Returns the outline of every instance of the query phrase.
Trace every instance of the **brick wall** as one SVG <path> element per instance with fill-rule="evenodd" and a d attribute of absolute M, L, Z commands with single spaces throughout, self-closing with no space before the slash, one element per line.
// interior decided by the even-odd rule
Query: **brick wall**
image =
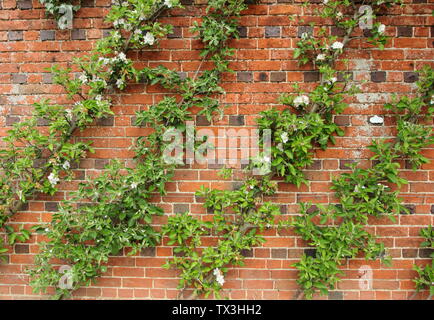
<path fill-rule="evenodd" d="M 305 171 L 312 184 L 300 188 L 284 183 L 279 183 L 279 193 L 273 200 L 281 205 L 283 216 L 297 213 L 298 202 L 307 201 L 326 203 L 335 201 L 330 190 L 331 177 L 344 172 L 345 163 L 360 159 L 363 166 L 370 166 L 369 153 L 366 147 L 372 138 L 394 135 L 393 119 L 386 114 L 384 125 L 376 126 L 369 123 L 369 117 L 385 114 L 382 104 L 390 99 L 391 93 L 409 93 L 418 77 L 416 70 L 426 63 L 433 64 L 434 19 L 431 15 L 434 5 L 434 0 L 408 0 L 405 8 L 395 8 L 379 20 L 387 26 L 386 32 L 391 38 L 383 52 L 355 41 L 345 55 L 350 61 L 353 80 L 367 80 L 362 93 L 351 100 L 351 106 L 335 119 L 345 130 L 345 135 L 326 151 L 316 151 L 316 162 Z M 0 136 L 4 136 L 9 126 L 31 112 L 33 103 L 44 97 L 58 103 L 69 103 L 60 87 L 51 83 L 51 75 L 44 69 L 54 64 L 69 65 L 73 57 L 85 54 L 110 26 L 103 22 L 110 0 L 85 0 L 83 7 L 74 17 L 74 30 L 59 31 L 51 18 L 44 18 L 44 12 L 37 0 L 2 0 L 0 14 Z M 241 17 L 240 40 L 232 41 L 237 51 L 231 66 L 237 72 L 225 75 L 223 86 L 227 92 L 221 102 L 229 105 L 222 120 L 208 124 L 205 118 L 197 117 L 196 123 L 199 128 L 254 128 L 257 113 L 275 105 L 281 92 L 291 92 L 293 83 L 301 83 L 302 88 L 312 88 L 318 76 L 307 67 L 299 68 L 292 55 L 300 34 L 306 31 L 309 22 L 317 20 L 309 9 L 302 9 L 298 0 L 262 0 L 260 4 L 250 6 Z M 380 237 L 393 257 L 393 266 L 387 269 L 376 262 L 354 259 L 344 265 L 345 276 L 328 299 L 408 299 L 414 291 L 412 264 L 429 262 L 427 251 L 418 248 L 422 239 L 418 236 L 419 228 L 434 222 L 434 161 L 416 172 L 406 169 L 401 174 L 411 182 L 403 186 L 401 195 L 412 211 L 412 215 L 400 216 L 395 224 L 385 219 L 372 219 L 368 228 Z M 101 121 L 77 135 L 76 139 L 93 141 L 97 151 L 79 164 L 74 181 L 62 185 L 62 191 L 52 197 L 41 195 L 29 203 L 27 210 L 17 214 L 13 222 L 27 227 L 40 221 L 49 221 L 60 200 L 82 180 L 98 173 L 110 159 L 119 158 L 131 163 L 132 152 L 128 150 L 136 137 L 145 133 L 132 125 L 134 113 L 159 99 L 165 93 L 162 88 L 135 84 L 120 94 L 113 95 L 115 116 Z M 290 231 L 277 233 L 274 229 L 266 232 L 267 243 L 246 254 L 246 267 L 230 269 L 223 294 L 235 299 L 291 299 L 297 289 L 296 270 L 290 265 L 298 261 L 306 245 Z M 177 295 L 177 272 L 164 270 L 160 267 L 172 253 L 172 248 L 162 245 L 132 257 L 121 256 L 111 257 L 109 270 L 94 286 L 78 290 L 73 297 L 100 298 L 174 299 Z M 185 10 L 172 11 L 172 16 L 160 19 L 175 25 L 175 33 L 161 42 L 161 49 L 131 54 L 139 65 L 164 65 L 186 73 L 193 72 L 199 64 L 198 41 L 192 39 L 188 28 L 202 13 L 200 7 L 187 5 Z M 218 177 L 216 165 L 194 165 L 177 169 L 174 182 L 167 184 L 168 195 L 154 199 L 169 214 L 188 210 L 195 214 L 207 214 L 193 194 L 202 185 L 214 188 L 232 188 L 237 181 L 223 181 Z M 14 245 L 8 257 L 9 262 L 0 266 L 0 299 L 41 298 L 32 294 L 25 271 L 32 263 L 39 239 L 34 235 L 27 243 Z M 360 269 L 365 264 L 373 269 L 373 289 L 359 290 Z M 288 19 L 290 14 L 303 14 L 305 22 L 301 25 Z M 423 151 L 424 156 L 434 160 L 434 147 Z M 156 220 L 157 225 L 165 223 L 167 215 Z"/>

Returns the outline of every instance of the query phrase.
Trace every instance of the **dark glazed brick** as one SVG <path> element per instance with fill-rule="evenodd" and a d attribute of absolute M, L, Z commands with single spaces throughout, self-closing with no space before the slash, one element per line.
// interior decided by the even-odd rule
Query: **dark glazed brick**
<path fill-rule="evenodd" d="M 374 82 L 378 83 L 381 82 L 385 82 L 386 80 L 386 72 L 384 71 L 373 71 L 375 72 L 371 72 L 371 81 Z"/>
<path fill-rule="evenodd" d="M 95 0 L 81 0 L 81 7 L 94 7 L 95 5 Z"/>
<path fill-rule="evenodd" d="M 319 72 L 315 71 L 307 71 L 305 72 L 304 73 L 304 81 L 307 82 L 315 82 L 319 81 L 320 76 Z"/>
<path fill-rule="evenodd" d="M 285 82 L 286 80 L 286 72 L 271 72 L 270 77 L 270 81 L 273 82 Z"/>
<path fill-rule="evenodd" d="M 237 181 L 230 183 L 232 184 L 231 187 L 232 190 L 237 190 L 241 188 L 243 184 L 243 182 L 241 181 Z"/>
<path fill-rule="evenodd" d="M 29 245 L 27 244 L 16 244 L 14 247 L 14 249 L 15 253 L 20 254 L 26 254 L 30 252 L 29 247 Z"/>
<path fill-rule="evenodd" d="M 240 38 L 247 38 L 247 31 L 248 33 L 247 27 L 241 26 L 237 28 L 238 34 Z"/>
<path fill-rule="evenodd" d="M 41 30 L 40 33 L 40 37 L 41 41 L 54 40 L 55 40 L 55 31 L 53 30 Z"/>
<path fill-rule="evenodd" d="M 154 247 L 148 247 L 150 248 L 145 248 L 141 250 L 140 255 L 142 256 L 151 257 L 155 257 L 156 255 L 156 248 Z"/>
<path fill-rule="evenodd" d="M 397 36 L 400 37 L 412 37 L 413 33 L 413 28 L 410 26 L 398 26 L 397 29 Z"/>
<path fill-rule="evenodd" d="M 350 164 L 356 162 L 353 160 L 340 160 L 339 163 L 339 168 L 343 170 L 349 170 L 349 167 L 348 169 L 347 164 Z"/>
<path fill-rule="evenodd" d="M 419 257 L 422 258 L 430 258 L 432 253 L 434 252 L 434 250 L 430 248 L 420 248 L 419 251 Z"/>
<path fill-rule="evenodd" d="M 182 5 L 190 5 L 194 3 L 194 0 L 182 0 L 180 1 Z"/>
<path fill-rule="evenodd" d="M 105 159 L 96 159 L 95 162 L 95 168 L 98 169 L 103 169 L 109 164 L 109 160 Z"/>
<path fill-rule="evenodd" d="M 348 77 L 349 80 L 353 80 L 353 73 L 351 72 L 339 72 L 337 76 L 337 80 L 340 82 L 344 81 L 344 76 Z"/>
<path fill-rule="evenodd" d="M 181 38 L 182 36 L 182 28 L 178 27 L 174 27 L 173 30 L 174 31 L 166 36 L 169 38 Z"/>
<path fill-rule="evenodd" d="M 265 37 L 268 38 L 276 38 L 281 36 L 281 28 L 276 26 L 266 26 L 265 29 Z"/>
<path fill-rule="evenodd" d="M 242 115 L 236 115 L 234 116 L 230 116 L 229 119 L 229 125 L 236 126 L 240 126 L 244 125 L 245 121 L 244 120 L 244 116 Z"/>
<path fill-rule="evenodd" d="M 413 83 L 419 80 L 419 74 L 416 72 L 404 72 L 404 82 L 409 83 Z"/>
<path fill-rule="evenodd" d="M 19 209 L 19 211 L 27 211 L 29 209 L 29 205 L 28 203 L 25 203 L 21 204 L 21 205 Z"/>
<path fill-rule="evenodd" d="M 268 81 L 268 74 L 265 72 L 261 72 L 259 75 L 259 80 L 262 81 Z"/>
<path fill-rule="evenodd" d="M 11 126 L 16 123 L 18 123 L 20 119 L 18 118 L 20 117 L 12 116 L 6 116 L 6 126 Z"/>
<path fill-rule="evenodd" d="M 306 256 L 313 257 L 313 259 L 316 255 L 316 249 L 304 249 L 304 253 Z"/>
<path fill-rule="evenodd" d="M 434 205 L 432 205 L 431 208 L 431 214 L 434 214 Z"/>
<path fill-rule="evenodd" d="M 237 81 L 244 82 L 251 82 L 253 80 L 253 76 L 252 72 L 237 72 Z"/>
<path fill-rule="evenodd" d="M 38 118 L 37 123 L 38 126 L 48 126 L 50 123 L 51 122 L 47 119 L 42 118 Z"/>
<path fill-rule="evenodd" d="M 32 3 L 32 1 L 30 0 L 18 0 L 17 3 L 17 7 L 22 10 L 26 10 L 31 9 L 33 8 Z"/>
<path fill-rule="evenodd" d="M 106 29 L 102 31 L 102 37 L 104 38 L 110 36 L 110 32 L 113 30 L 110 29 Z"/>
<path fill-rule="evenodd" d="M 418 4 L 427 3 L 427 0 L 413 0 L 413 3 Z"/>
<path fill-rule="evenodd" d="M 108 116 L 108 117 L 97 119 L 96 124 L 96 125 L 101 126 L 113 126 L 114 124 L 114 117 L 112 116 Z"/>
<path fill-rule="evenodd" d="M 403 215 L 410 214 L 415 214 L 415 205 L 411 204 L 404 205 L 405 209 L 406 207 L 409 212 L 410 213 L 408 213 L 404 211 L 400 212 L 400 214 L 405 214 Z"/>
<path fill-rule="evenodd" d="M 178 72 L 178 74 L 181 80 L 185 80 L 187 77 L 187 73 L 185 72 Z"/>
<path fill-rule="evenodd" d="M 303 33 L 312 34 L 313 30 L 313 28 L 309 26 L 299 26 L 298 29 L 297 35 L 300 39 L 301 38 Z"/>
<path fill-rule="evenodd" d="M 217 163 L 211 164 L 212 163 L 208 164 L 208 169 L 220 169 L 224 167 L 224 164 Z"/>
<path fill-rule="evenodd" d="M 21 74 L 15 73 L 13 74 L 12 75 L 12 83 L 18 84 L 22 84 L 27 82 L 27 75 L 25 74 Z"/>
<path fill-rule="evenodd" d="M 82 29 L 75 29 L 71 31 L 71 39 L 74 40 L 85 40 L 86 38 L 86 31 Z"/>
<path fill-rule="evenodd" d="M 8 34 L 8 40 L 11 41 L 19 41 L 23 40 L 23 31 L 9 31 Z"/>
<path fill-rule="evenodd" d="M 241 255 L 244 257 L 253 257 L 253 249 L 247 250 L 249 249 L 245 249 L 241 250 Z"/>
<path fill-rule="evenodd" d="M 418 253 L 418 249 L 402 249 L 402 254 L 403 258 L 413 258 L 417 257 Z"/>
<path fill-rule="evenodd" d="M 364 29 L 363 32 L 363 36 L 366 37 L 372 37 L 373 35 L 370 29 Z"/>
<path fill-rule="evenodd" d="M 174 213 L 181 213 L 188 212 L 189 210 L 189 204 L 174 204 Z"/>
<path fill-rule="evenodd" d="M 309 213 L 309 214 L 314 212 L 318 210 L 318 207 L 315 205 L 313 205 L 308 208 L 306 212 Z M 308 250 L 307 248 L 306 250 Z"/>
<path fill-rule="evenodd" d="M 58 204 L 59 206 L 58 202 L 45 202 L 45 210 L 49 212 L 57 212 L 58 210 Z"/>
<path fill-rule="evenodd" d="M 283 214 L 287 214 L 287 205 L 280 205 L 279 210 L 280 208 L 280 213 Z"/>
<path fill-rule="evenodd" d="M 286 259 L 287 257 L 287 249 L 272 249 L 271 252 L 271 257 L 273 258 L 277 258 Z"/>
<path fill-rule="evenodd" d="M 211 124 L 209 120 L 204 116 L 203 115 L 199 115 L 197 116 L 196 117 L 196 125 L 201 126 L 209 126 Z"/>
<path fill-rule="evenodd" d="M 350 124 L 350 117 L 348 116 L 335 116 L 335 121 L 334 119 L 335 124 L 339 125 L 340 126 L 349 126 Z"/>
<path fill-rule="evenodd" d="M 79 171 L 75 171 L 75 175 L 73 180 L 80 181 L 84 181 L 85 179 L 85 171 L 83 170 L 77 170 Z"/>
<path fill-rule="evenodd" d="M 332 291 L 328 293 L 329 300 L 343 300 L 343 292 L 339 291 Z"/>
<path fill-rule="evenodd" d="M 336 36 L 341 37 L 345 35 L 345 30 L 341 28 L 334 26 L 332 26 L 331 29 L 331 34 L 332 36 Z"/>
<path fill-rule="evenodd" d="M 314 160 L 313 163 L 306 168 L 308 170 L 320 170 L 322 167 L 322 161 L 320 160 Z"/>

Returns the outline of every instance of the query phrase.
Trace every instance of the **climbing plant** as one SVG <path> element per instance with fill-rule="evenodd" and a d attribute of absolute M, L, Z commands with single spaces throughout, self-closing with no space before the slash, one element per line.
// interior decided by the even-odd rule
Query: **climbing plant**
<path fill-rule="evenodd" d="M 417 292 L 424 290 L 429 290 L 429 297 L 426 299 L 429 300 L 434 294 L 434 250 L 433 252 L 434 246 L 434 233 L 432 225 L 431 225 L 426 228 L 420 229 L 420 236 L 424 237 L 424 242 L 421 243 L 421 247 L 431 249 L 431 253 L 430 255 L 431 259 L 431 263 L 426 265 L 423 267 L 415 265 L 413 270 L 416 270 L 418 274 L 417 278 L 414 280 L 416 287 Z"/>
<path fill-rule="evenodd" d="M 414 170 L 429 160 L 420 154 L 422 149 L 434 143 L 434 138 L 432 126 L 423 124 L 423 120 L 432 121 L 433 111 L 431 100 L 434 90 L 433 82 L 434 70 L 426 66 L 420 73 L 422 78 L 418 83 L 418 96 L 414 98 L 405 97 L 384 106 L 396 114 L 398 134 L 393 142 L 386 139 L 373 141 L 368 148 L 375 154 L 371 159 L 375 164 L 369 169 L 357 168 L 357 164 L 350 165 L 352 172 L 343 174 L 333 180 L 331 188 L 335 191 L 339 204 L 331 204 L 327 206 L 301 204 L 301 215 L 292 220 L 290 224 L 301 237 L 311 246 L 315 248 L 315 252 L 312 256 L 304 254 L 299 262 L 294 265 L 299 271 L 299 277 L 297 281 L 308 298 L 312 298 L 314 292 L 318 290 L 323 294 L 327 294 L 329 289 L 334 289 L 341 273 L 339 268 L 346 259 L 353 258 L 362 253 L 366 259 L 375 259 L 379 257 L 387 264 L 388 260 L 385 254 L 384 244 L 376 242 L 376 237 L 364 229 L 369 216 L 382 217 L 386 216 L 395 221 L 395 215 L 408 212 L 399 196 L 399 190 L 392 191 L 391 186 L 395 185 L 400 186 L 409 182 L 399 176 L 400 165 L 398 160 L 405 159 L 412 164 Z"/>
<path fill-rule="evenodd" d="M 261 131 L 272 131 L 271 157 L 263 153 L 253 159 L 248 169 L 258 169 L 266 176 L 247 180 L 238 191 L 201 191 L 199 195 L 205 196 L 205 207 L 209 208 L 217 195 L 225 205 L 218 203 L 217 211 L 227 207 L 239 214 L 237 219 L 243 220 L 241 212 L 250 207 L 247 201 L 231 202 L 232 197 L 236 198 L 255 181 L 259 185 L 275 176 L 284 177 L 285 181 L 299 186 L 303 183 L 308 183 L 301 170 L 312 163 L 313 149 L 317 146 L 325 149 L 330 142 L 334 142 L 334 134 L 342 135 L 343 131 L 333 122 L 333 116 L 340 113 L 348 106 L 343 99 L 359 91 L 355 85 L 350 85 L 350 76 L 346 73 L 335 69 L 336 61 L 350 41 L 361 38 L 355 32 L 356 25 L 366 20 L 365 12 L 360 10 L 353 1 L 324 1 L 317 13 L 320 17 L 331 19 L 345 34 L 340 42 L 337 36 L 330 35 L 327 27 L 319 28 L 317 39 L 313 33 L 303 33 L 294 54 L 302 65 L 310 63 L 319 71 L 319 84 L 307 94 L 295 86 L 297 94 L 283 95 L 279 100 L 289 107 L 281 111 L 271 109 L 261 113 L 257 123 Z M 398 176 L 399 165 L 395 161 L 398 156 L 408 157 L 416 166 L 426 161 L 419 153 L 420 149 L 432 143 L 429 129 L 409 121 L 405 117 L 398 122 L 399 136 L 394 148 L 384 142 L 377 142 L 369 147 L 376 155 L 373 159 L 379 162 L 374 168 L 368 170 L 352 167 L 352 173 L 343 175 L 333 181 L 333 188 L 342 204 L 315 207 L 301 203 L 301 215 L 288 224 L 308 243 L 317 247 L 316 257 L 303 255 L 301 261 L 295 265 L 299 271 L 299 283 L 307 298 L 311 298 L 317 288 L 324 294 L 336 283 L 341 260 L 363 252 L 366 258 L 384 258 L 384 245 L 376 242 L 374 237 L 364 229 L 369 215 L 379 216 L 385 214 L 389 216 L 406 210 L 397 197 L 398 191 L 392 192 L 389 187 L 381 183 L 386 181 L 400 185 L 406 181 Z M 237 248 L 237 242 L 230 238 L 232 230 L 218 212 L 213 224 L 206 223 L 185 214 L 170 218 L 164 232 L 171 238 L 170 244 L 177 244 L 175 252 L 181 254 L 172 259 L 167 266 L 173 265 L 181 270 L 180 288 L 194 287 L 193 295 L 216 293 L 221 289 L 226 271 L 224 264 L 208 257 L 231 247 L 228 242 L 233 241 L 233 248 Z M 374 23 L 367 41 L 383 48 L 386 41 L 385 26 L 379 23 Z M 220 238 L 217 245 L 199 249 L 200 237 L 214 235 Z M 382 7 L 402 3 L 399 1 L 371 1 L 373 8 L 371 19 L 375 20 L 375 15 Z M 421 134 L 427 138 L 416 143 L 407 137 L 412 132 L 407 126 L 419 129 L 416 135 Z M 419 83 L 420 91 L 432 92 L 426 77 L 424 81 Z M 249 235 L 257 237 L 256 229 L 261 229 L 266 221 L 259 221 Z M 250 211 L 254 217 L 261 207 L 259 191 L 255 210 Z M 402 106 L 412 112 L 411 119 L 421 111 Z M 235 257 L 239 258 L 242 247 L 238 247 Z M 326 228 L 317 223 L 323 224 L 330 223 Z M 223 260 L 227 265 L 235 262 Z M 220 220 L 220 228 L 214 225 Z M 235 223 L 237 231 L 239 223 Z"/>
<path fill-rule="evenodd" d="M 69 0 L 39 0 L 40 3 L 44 5 L 47 15 L 51 15 L 56 20 L 57 24 L 60 29 L 64 29 L 71 28 L 72 24 L 73 14 L 80 9 L 80 4 L 73 4 L 73 1 Z"/>
<path fill-rule="evenodd" d="M 330 35 L 330 27 L 317 27 L 312 23 L 312 32 L 303 33 L 294 54 L 302 66 L 308 64 L 320 74 L 318 84 L 309 93 L 295 85 L 295 93 L 283 95 L 279 101 L 287 107 L 282 111 L 272 109 L 262 112 L 257 121 L 261 132 L 268 130 L 272 132 L 271 157 L 264 153 L 253 159 L 248 169 L 266 169 L 262 177 L 250 176 L 238 189 L 222 191 L 203 188 L 196 195 L 204 199 L 204 206 L 213 214 L 212 219 L 200 219 L 184 213 L 170 217 L 161 234 L 152 227 L 152 218 L 163 213 L 159 207 L 149 202 L 151 195 L 157 192 L 163 195 L 165 183 L 171 180 L 177 161 L 168 163 L 162 151 L 169 145 L 164 136 L 171 131 L 186 133 L 185 121 L 193 119 L 192 107 L 198 107 L 200 114 L 211 120 L 216 112 L 221 112 L 216 95 L 224 91 L 219 85 L 221 74 L 230 71 L 228 59 L 235 51 L 226 45 L 229 40 L 237 37 L 238 15 L 247 7 L 243 0 L 209 0 L 201 23 L 196 23 L 191 29 L 204 44 L 201 63 L 193 77 L 182 78 L 176 71 L 162 67 L 137 69 L 127 55 L 130 49 L 138 50 L 157 44 L 159 39 L 171 32 L 171 26 L 160 24 L 157 19 L 166 8 L 181 7 L 177 0 L 128 0 L 114 3 L 107 17 L 114 29 L 109 36 L 97 42 L 95 51 L 73 63 L 81 71 L 77 77 L 71 78 L 72 68 L 63 70 L 54 66 L 55 82 L 63 86 L 75 105 L 67 107 L 44 101 L 35 104 L 35 112 L 29 119 L 14 125 L 5 139 L 7 148 L 0 150 L 0 225 L 8 234 L 8 244 L 29 239 L 30 231 L 22 229 L 19 233 L 6 222 L 39 192 L 54 195 L 59 181 L 73 178 L 72 166 L 92 150 L 91 143 L 73 142 L 74 133 L 84 129 L 98 119 L 112 114 L 107 94 L 126 88 L 129 82 L 143 82 L 160 85 L 178 96 L 166 96 L 156 104 L 137 113 L 136 125 L 151 127 L 152 133 L 137 140 L 135 146 L 135 168 L 130 169 L 117 162 L 110 164 L 102 175 L 81 184 L 70 200 L 63 202 L 50 224 L 35 228 L 49 239 L 43 243 L 30 274 L 35 291 L 44 291 L 49 287 L 56 287 L 56 298 L 67 296 L 75 289 L 92 283 L 106 270 L 109 256 L 125 251 L 133 255 L 145 247 L 158 245 L 163 235 L 167 236 L 175 254 L 164 267 L 180 269 L 181 298 L 192 298 L 213 293 L 219 297 L 229 265 L 243 265 L 244 252 L 266 241 L 260 233 L 274 224 L 274 217 L 280 213 L 278 207 L 262 198 L 275 194 L 278 185 L 271 180 L 277 176 L 297 186 L 308 182 L 302 171 L 313 162 L 314 148 L 325 148 L 344 132 L 334 122 L 334 117 L 348 106 L 345 99 L 361 89 L 350 81 L 350 74 L 336 65 L 348 44 L 361 37 L 355 32 L 358 25 L 375 19 L 380 10 L 402 2 L 398 0 L 379 0 L 365 1 L 373 9 L 371 17 L 360 11 L 357 2 L 345 0 L 324 0 L 314 12 L 343 31 L 343 37 Z M 291 228 L 316 250 L 314 255 L 304 255 L 295 266 L 299 272 L 298 284 L 308 299 L 318 290 L 325 295 L 339 280 L 341 262 L 362 254 L 368 259 L 381 258 L 387 262 L 384 245 L 365 229 L 369 217 L 389 216 L 392 220 L 395 215 L 407 211 L 392 186 L 407 183 L 399 174 L 399 160 L 406 159 L 416 168 L 429 161 L 419 151 L 433 143 L 432 128 L 423 124 L 424 118 L 433 116 L 433 70 L 422 69 L 416 97 L 404 97 L 384 106 L 397 116 L 397 135 L 394 141 L 384 140 L 375 141 L 368 147 L 374 154 L 372 168 L 363 169 L 354 164 L 350 166 L 351 171 L 333 179 L 332 186 L 340 203 L 325 206 L 300 203 L 301 214 L 280 226 Z M 367 36 L 368 42 L 381 48 L 386 44 L 385 25 L 374 22 Z M 421 276 L 416 281 L 418 289 L 426 288 L 433 271 L 428 267 L 416 269 Z M 70 4 L 43 1 L 48 11 L 60 21 L 61 8 Z M 53 259 L 59 259 L 70 265 L 65 274 L 59 271 Z M 215 245 L 203 247 L 203 237 L 217 237 Z M 201 71 L 204 60 L 210 60 L 215 64 L 212 70 Z M 40 119 L 50 123 L 45 130 L 38 127 Z M 65 286 L 62 282 L 66 275 L 71 284 Z M 184 295 L 190 287 L 194 291 L 189 295 Z M 8 251 L 0 246 L 0 254 Z"/>
<path fill-rule="evenodd" d="M 56 287 L 55 298 L 66 297 L 74 290 L 82 286 L 92 284 L 106 269 L 109 256 L 119 253 L 125 248 L 132 248 L 128 254 L 135 254 L 145 247 L 154 246 L 160 241 L 160 235 L 152 226 L 152 216 L 162 214 L 162 210 L 148 201 L 154 192 L 165 193 L 165 183 L 170 181 L 176 166 L 183 157 L 180 153 L 175 161 L 169 161 L 164 152 L 170 143 L 166 138 L 169 131 L 186 132 L 185 121 L 192 119 L 191 107 L 200 108 L 199 114 L 204 114 L 210 121 L 219 104 L 215 95 L 223 92 L 218 84 L 222 72 L 228 71 L 228 65 L 224 58 L 233 53 L 227 47 L 227 40 L 237 36 L 235 28 L 219 37 L 212 36 L 206 18 L 203 23 L 193 26 L 200 40 L 204 43 L 203 56 L 204 60 L 211 56 L 214 63 L 214 69 L 201 72 L 199 68 L 193 77 L 181 78 L 177 72 L 160 66 L 154 69 L 145 68 L 140 70 L 130 67 L 129 72 L 134 75 L 136 80 L 145 80 L 152 84 L 159 84 L 180 96 L 180 100 L 168 95 L 157 104 L 136 113 L 136 124 L 140 126 L 150 126 L 152 133 L 137 140 L 135 150 L 135 169 L 126 169 L 116 162 L 108 167 L 106 174 L 81 184 L 78 191 L 74 192 L 71 200 L 65 201 L 48 226 L 38 226 L 37 230 L 49 238 L 48 242 L 41 244 L 41 249 L 35 260 L 36 267 L 30 270 L 31 283 L 35 290 L 45 292 L 48 287 Z M 68 264 L 67 274 L 58 271 L 58 267 L 52 264 L 54 257 Z M 211 1 L 207 10 L 208 13 L 222 3 L 216 1 Z M 132 44 L 143 40 L 133 35 L 126 40 Z M 126 87 L 126 81 L 118 74 L 117 79 L 123 80 L 119 87 Z M 84 200 L 90 202 L 77 207 L 73 204 Z M 72 285 L 64 286 L 62 280 L 67 277 Z M 121 19 L 118 12 L 107 17 Z M 138 7 L 132 12 L 139 12 Z M 130 10 L 124 12 L 129 15 Z"/>
<path fill-rule="evenodd" d="M 240 266 L 244 264 L 243 252 L 261 244 L 265 241 L 264 237 L 258 233 L 272 226 L 275 215 L 280 214 L 280 208 L 270 202 L 263 202 L 263 195 L 273 195 L 276 191 L 276 183 L 269 180 L 248 179 L 242 187 L 234 191 L 211 190 L 204 188 L 197 192 L 197 196 L 205 198 L 204 206 L 213 216 L 212 221 L 204 221 L 193 217 L 187 213 L 183 213 L 170 217 L 168 222 L 163 228 L 163 234 L 168 236 L 169 240 L 168 245 L 175 245 L 173 259 L 169 260 L 165 266 L 167 268 L 173 267 L 181 270 L 179 288 L 182 289 L 180 298 L 195 298 L 204 293 L 206 298 L 213 292 L 217 298 L 221 298 L 219 293 L 225 282 L 224 276 L 228 270 L 228 265 Z M 203 236 L 212 236 L 218 239 L 216 245 L 201 248 Z M 190 286 L 194 288 L 193 292 L 189 295 L 183 295 Z"/>
<path fill-rule="evenodd" d="M 169 73 L 164 67 L 136 70 L 126 54 L 130 49 L 146 48 L 157 43 L 159 38 L 171 32 L 172 26 L 159 24 L 155 19 L 169 6 L 161 1 L 150 0 L 145 2 L 128 2 L 129 6 L 115 4 L 106 19 L 114 24 L 114 29 L 109 36 L 97 41 L 95 50 L 90 54 L 78 59 L 74 59 L 74 64 L 80 71 L 78 76 L 71 78 L 71 68 L 64 69 L 54 66 L 51 70 L 54 74 L 54 83 L 64 86 L 68 97 L 74 102 L 72 106 L 53 104 L 48 100 L 43 100 L 35 104 L 35 110 L 32 116 L 25 120 L 15 124 L 4 139 L 6 146 L 0 150 L 0 228 L 4 227 L 9 237 L 8 244 L 12 244 L 17 240 L 27 240 L 30 232 L 23 230 L 17 234 L 11 226 L 5 227 L 7 221 L 31 199 L 39 192 L 51 195 L 55 194 L 60 180 L 69 180 L 73 177 L 72 166 L 85 156 L 88 151 L 92 152 L 91 143 L 74 142 L 72 138 L 76 132 L 84 130 L 96 120 L 113 114 L 110 108 L 111 103 L 107 95 L 117 89 L 124 89 L 128 81 L 151 81 L 155 83 L 163 80 Z M 41 120 L 49 124 L 46 129 L 38 126 Z M 130 32 L 127 38 L 120 31 L 125 29 Z M 0 252 L 6 250 L 0 241 Z M 170 6 L 180 6 L 175 0 Z M 132 9 L 139 5 L 140 12 Z"/>

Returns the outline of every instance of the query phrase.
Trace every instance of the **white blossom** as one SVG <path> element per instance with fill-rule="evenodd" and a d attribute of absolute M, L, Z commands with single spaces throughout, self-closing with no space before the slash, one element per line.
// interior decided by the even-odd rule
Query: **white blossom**
<path fill-rule="evenodd" d="M 117 27 L 123 25 L 125 22 L 125 20 L 121 18 L 122 19 L 115 20 L 113 23 L 114 26 Z"/>
<path fill-rule="evenodd" d="M 88 77 L 84 74 L 82 73 L 79 77 L 78 79 L 84 84 L 87 83 L 88 79 Z"/>
<path fill-rule="evenodd" d="M 303 39 L 307 39 L 309 36 L 309 34 L 305 32 L 304 31 L 301 35 L 302 40 Z"/>
<path fill-rule="evenodd" d="M 66 117 L 68 120 L 72 120 L 73 114 L 72 110 L 71 109 L 67 109 L 66 112 Z M 78 105 L 81 103 L 79 102 L 78 102 L 74 105 Z"/>
<path fill-rule="evenodd" d="M 140 29 L 136 29 L 134 32 L 134 34 L 138 35 L 142 34 L 142 31 Z"/>
<path fill-rule="evenodd" d="M 119 89 L 124 83 L 124 81 L 122 79 L 118 79 L 116 82 L 116 85 Z"/>
<path fill-rule="evenodd" d="M 131 183 L 131 187 L 130 185 L 131 189 L 136 189 L 138 185 L 138 183 L 136 182 Z"/>
<path fill-rule="evenodd" d="M 302 96 L 299 96 L 294 99 L 294 103 L 295 107 L 300 107 L 301 105 L 305 105 L 309 104 L 310 101 L 308 96 L 304 95 L 300 95 Z"/>
<path fill-rule="evenodd" d="M 120 60 L 126 62 L 127 59 L 125 54 L 126 53 L 123 52 L 119 53 L 118 58 Z"/>
<path fill-rule="evenodd" d="M 165 0 L 164 3 L 164 5 L 168 7 L 169 8 L 171 8 L 173 5 L 171 1 L 172 0 Z"/>
<path fill-rule="evenodd" d="M 336 15 L 338 19 L 341 19 L 343 16 L 342 12 L 338 12 Z"/>
<path fill-rule="evenodd" d="M 216 267 L 213 271 L 213 275 L 216 277 L 216 281 L 218 282 L 220 286 L 223 286 L 225 282 L 224 276 L 223 275 L 219 269 L 217 268 Z"/>
<path fill-rule="evenodd" d="M 430 104 L 434 104 L 434 95 L 432 95 L 431 98 Z"/>
<path fill-rule="evenodd" d="M 381 34 L 382 34 L 384 33 L 386 28 L 384 24 L 380 24 L 378 28 L 378 32 Z"/>
<path fill-rule="evenodd" d="M 49 176 L 48 175 L 48 179 L 50 183 L 53 187 L 58 183 L 60 179 L 57 176 L 57 175 L 52 172 L 51 172 Z"/>
<path fill-rule="evenodd" d="M 268 163 L 269 161 L 270 163 L 271 159 L 269 156 L 264 156 L 263 159 L 263 161 Z"/>
<path fill-rule="evenodd" d="M 155 41 L 155 38 L 153 34 L 149 32 L 147 32 L 145 36 L 143 41 L 145 45 L 146 44 L 149 45 L 153 45 Z"/>
<path fill-rule="evenodd" d="M 101 61 L 102 65 L 106 65 L 109 64 L 110 60 L 109 58 L 101 57 L 100 56 L 99 61 L 100 63 Z"/>
<path fill-rule="evenodd" d="M 318 54 L 316 58 L 316 60 L 321 61 L 325 60 L 326 59 L 326 55 L 321 53 L 322 54 Z"/>
<path fill-rule="evenodd" d="M 64 170 L 66 170 L 70 169 L 70 163 L 67 159 L 63 164 L 62 166 Z"/>
<path fill-rule="evenodd" d="M 323 3 L 326 4 L 328 3 L 328 0 L 323 0 Z"/>
<path fill-rule="evenodd" d="M 333 43 L 331 47 L 336 50 L 338 49 L 342 49 L 343 47 L 343 43 L 338 41 L 337 41 Z"/>
<path fill-rule="evenodd" d="M 280 144 L 276 144 L 278 145 L 276 146 L 278 150 L 283 151 L 284 149 L 283 148 L 283 144 L 282 143 L 278 143 Z"/>
<path fill-rule="evenodd" d="M 121 34 L 117 31 L 113 32 L 112 35 L 113 39 L 117 41 L 117 40 L 121 39 Z"/>
<path fill-rule="evenodd" d="M 283 132 L 280 137 L 281 137 L 282 142 L 285 143 L 289 140 L 288 134 L 287 132 Z"/>
<path fill-rule="evenodd" d="M 101 95 L 97 95 L 95 98 L 96 101 L 102 101 L 102 96 Z"/>
<path fill-rule="evenodd" d="M 335 77 L 333 77 L 329 79 L 328 78 L 327 83 L 331 85 L 332 84 L 336 82 L 337 82 L 337 78 Z"/>

